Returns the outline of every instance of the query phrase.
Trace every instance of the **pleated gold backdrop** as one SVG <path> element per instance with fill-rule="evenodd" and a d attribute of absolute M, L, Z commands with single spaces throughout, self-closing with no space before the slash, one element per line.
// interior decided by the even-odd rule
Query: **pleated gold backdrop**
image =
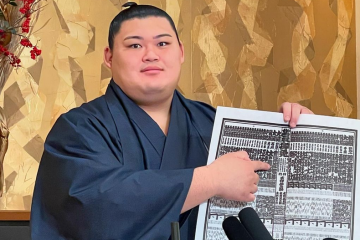
<path fill-rule="evenodd" d="M 354 0 L 170 0 L 138 1 L 138 3 L 155 5 L 167 11 L 173 18 L 185 47 L 186 59 L 178 89 L 186 96 L 193 99 L 201 100 L 216 106 L 220 105 L 263 110 L 276 111 L 283 101 L 299 102 L 319 114 L 357 118 L 357 106 L 355 50 L 355 25 Z M 17 210 L 30 210 L 32 195 L 36 174 L 43 149 L 43 144 L 50 129 L 59 115 L 104 93 L 111 76 L 109 71 L 102 65 L 103 49 L 107 43 L 107 34 L 110 21 L 121 9 L 121 5 L 127 1 L 105 0 L 48 0 L 34 27 L 32 39 L 37 40 L 44 53 L 37 63 L 30 60 L 28 52 L 23 52 L 22 56 L 24 68 L 12 73 L 1 93 L 1 102 L 7 116 L 10 129 L 9 147 L 4 164 L 6 183 L 5 194 L 0 200 L 0 209 Z"/>

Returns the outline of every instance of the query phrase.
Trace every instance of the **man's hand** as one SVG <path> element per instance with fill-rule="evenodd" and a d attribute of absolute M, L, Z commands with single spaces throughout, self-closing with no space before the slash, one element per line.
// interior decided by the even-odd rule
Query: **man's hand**
<path fill-rule="evenodd" d="M 182 213 L 196 206 L 214 196 L 218 196 L 230 200 L 243 201 L 247 202 L 254 201 L 255 197 L 254 193 L 258 190 L 257 186 L 259 179 L 259 177 L 256 171 L 266 170 L 270 170 L 270 165 L 260 161 L 251 161 L 248 155 L 245 151 L 240 151 L 238 152 L 229 153 L 220 157 L 209 165 L 195 168 L 189 191 L 181 212 Z"/>
<path fill-rule="evenodd" d="M 300 114 L 314 114 L 312 111 L 305 107 L 297 103 L 292 103 L 286 102 L 282 104 L 279 110 L 279 112 L 281 112 L 283 113 L 283 117 L 285 122 L 289 122 L 290 127 L 292 128 L 296 127 Z"/>
<path fill-rule="evenodd" d="M 264 170 L 270 170 L 270 165 L 266 163 L 259 161 L 250 161 L 248 154 L 244 151 L 239 152 L 234 152 L 226 154 L 217 159 L 211 164 L 208 167 L 211 172 L 213 183 L 215 189 L 216 195 L 226 199 L 231 200 L 250 202 L 255 200 L 255 194 L 258 189 L 257 185 L 259 180 L 259 176 L 255 171 Z"/>

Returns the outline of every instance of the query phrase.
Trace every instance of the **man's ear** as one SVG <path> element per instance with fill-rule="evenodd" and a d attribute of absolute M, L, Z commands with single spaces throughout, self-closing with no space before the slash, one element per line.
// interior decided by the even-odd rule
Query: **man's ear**
<path fill-rule="evenodd" d="M 181 53 L 181 63 L 185 62 L 184 61 L 184 53 L 185 55 L 183 43 L 180 41 L 180 45 L 179 45 Z"/>
<path fill-rule="evenodd" d="M 107 67 L 110 68 L 112 67 L 112 52 L 110 48 L 108 47 L 107 46 L 104 50 L 104 62 Z"/>

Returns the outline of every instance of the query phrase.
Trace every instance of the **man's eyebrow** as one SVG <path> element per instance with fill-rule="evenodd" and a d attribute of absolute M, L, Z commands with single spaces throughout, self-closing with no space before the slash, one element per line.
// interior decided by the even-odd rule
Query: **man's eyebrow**
<path fill-rule="evenodd" d="M 163 37 L 173 37 L 169 34 L 161 34 L 156 36 L 153 38 L 156 39 Z"/>
<path fill-rule="evenodd" d="M 130 39 L 136 39 L 143 40 L 143 37 L 139 36 L 128 36 L 124 38 L 124 41 Z"/>
<path fill-rule="evenodd" d="M 126 40 L 132 39 L 136 39 L 143 40 L 145 39 L 143 37 L 134 35 L 135 36 L 128 36 L 124 38 L 124 42 Z M 154 39 L 158 39 L 164 37 L 173 37 L 169 34 L 165 34 L 167 33 L 163 34 L 160 34 L 152 38 Z"/>

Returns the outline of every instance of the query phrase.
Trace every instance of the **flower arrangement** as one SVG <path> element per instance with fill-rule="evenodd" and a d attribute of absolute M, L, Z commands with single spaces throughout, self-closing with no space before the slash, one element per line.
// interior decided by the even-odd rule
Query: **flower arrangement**
<path fill-rule="evenodd" d="M 0 58 L 2 62 L 6 62 L 13 67 L 21 67 L 21 61 L 17 54 L 13 51 L 19 48 L 15 46 L 20 44 L 22 47 L 31 48 L 33 49 L 30 52 L 31 58 L 35 60 L 39 56 L 41 55 L 41 50 L 29 40 L 28 36 L 27 36 L 30 30 L 30 24 L 33 13 L 40 9 L 36 7 L 41 0 L 0 0 Z M 11 43 L 13 43 L 12 46 L 7 46 Z"/>
<path fill-rule="evenodd" d="M 24 48 L 31 48 L 30 53 L 32 59 L 36 60 L 37 57 L 41 55 L 41 51 L 37 46 L 37 44 L 33 44 L 28 37 L 30 34 L 32 20 L 36 19 L 38 15 L 39 5 L 40 0 L 0 0 L 0 94 L 13 68 L 16 69 L 21 66 L 20 54 Z M 5 154 L 8 148 L 8 142 L 9 130 L 5 114 L 2 108 L 0 106 L 0 198 L 4 191 L 4 178 L 3 163 Z"/>

